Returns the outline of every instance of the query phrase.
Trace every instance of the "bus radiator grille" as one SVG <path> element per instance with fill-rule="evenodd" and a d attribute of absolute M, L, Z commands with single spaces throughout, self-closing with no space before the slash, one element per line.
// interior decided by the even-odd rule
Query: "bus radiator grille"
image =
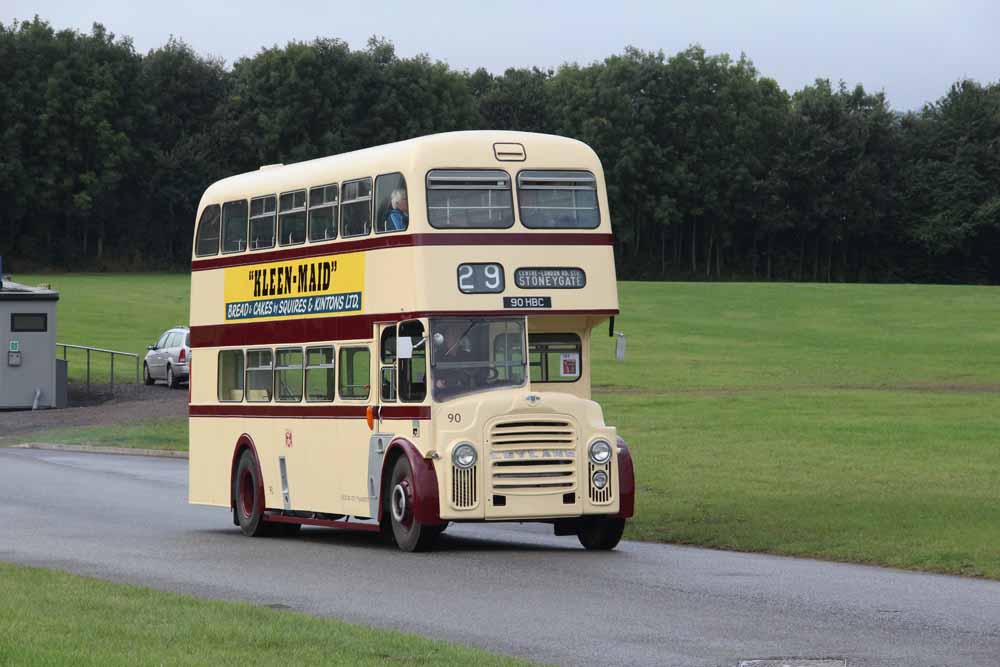
<path fill-rule="evenodd" d="M 494 423 L 489 431 L 490 480 L 493 491 L 504 494 L 531 495 L 563 494 L 574 491 L 577 483 L 576 456 L 576 431 L 573 423 L 565 419 L 533 416 L 529 418 L 505 420 Z"/>
<path fill-rule="evenodd" d="M 457 466 L 452 466 L 452 503 L 458 509 L 468 509 L 474 507 L 477 503 L 477 490 L 476 486 L 477 466 L 465 469 L 458 468 Z"/>

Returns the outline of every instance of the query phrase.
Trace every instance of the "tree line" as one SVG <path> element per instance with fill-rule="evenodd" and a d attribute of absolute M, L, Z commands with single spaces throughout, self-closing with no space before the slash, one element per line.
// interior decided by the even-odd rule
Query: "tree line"
<path fill-rule="evenodd" d="M 837 281 L 1000 282 L 1000 85 L 961 80 L 918 112 L 894 112 L 883 94 L 822 80 L 791 94 L 757 71 L 750 59 L 708 54 L 697 45 L 671 56 L 631 48 L 590 65 L 566 64 L 555 70 L 457 71 L 426 56 L 399 58 L 390 42 L 373 38 L 364 49 L 353 50 L 336 38 L 263 49 L 228 68 L 175 39 L 143 55 L 130 42 L 95 25 L 89 34 L 55 28 L 37 18 L 0 27 L 0 252 L 17 271 L 42 268 L 120 270 L 183 268 L 189 261 L 195 209 L 202 192 L 213 180 L 271 163 L 293 162 L 443 131 L 490 128 L 546 132 L 582 139 L 598 152 L 606 173 L 620 277 L 640 279 L 733 279 Z"/>

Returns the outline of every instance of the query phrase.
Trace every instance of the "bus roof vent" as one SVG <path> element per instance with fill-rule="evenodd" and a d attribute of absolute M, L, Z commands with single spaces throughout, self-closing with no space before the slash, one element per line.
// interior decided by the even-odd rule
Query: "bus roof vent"
<path fill-rule="evenodd" d="M 284 166 L 283 163 L 274 163 L 276 164 L 261 165 L 259 168 L 260 171 L 262 171 L 275 168 Z"/>
<path fill-rule="evenodd" d="M 526 158 L 525 150 L 522 144 L 516 143 L 495 143 L 493 146 L 496 159 L 499 161 L 524 161 Z"/>

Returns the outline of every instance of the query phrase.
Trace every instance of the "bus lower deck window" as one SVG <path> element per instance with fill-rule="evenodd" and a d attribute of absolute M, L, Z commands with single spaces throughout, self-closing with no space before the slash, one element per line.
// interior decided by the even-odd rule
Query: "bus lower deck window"
<path fill-rule="evenodd" d="M 335 375 L 334 348 L 329 346 L 306 348 L 305 392 L 307 401 L 333 401 L 335 390 Z"/>
<path fill-rule="evenodd" d="M 582 344 L 579 335 L 571 333 L 541 333 L 529 335 L 530 375 L 532 382 L 574 382 L 580 378 L 581 374 Z"/>
<path fill-rule="evenodd" d="M 339 391 L 341 399 L 367 399 L 370 394 L 370 350 L 366 347 L 342 347 L 340 350 Z"/>
<path fill-rule="evenodd" d="M 300 348 L 278 349 L 276 355 L 275 386 L 276 400 L 282 402 L 300 402 L 303 395 L 303 354 Z"/>
<path fill-rule="evenodd" d="M 236 401 L 242 401 L 244 394 L 244 354 L 242 350 L 224 350 L 219 352 L 218 359 L 218 399 L 225 402 Z"/>
<path fill-rule="evenodd" d="M 248 402 L 266 402 L 271 400 L 273 389 L 273 362 L 272 351 L 268 350 L 248 350 L 247 355 L 246 386 L 246 398 Z"/>

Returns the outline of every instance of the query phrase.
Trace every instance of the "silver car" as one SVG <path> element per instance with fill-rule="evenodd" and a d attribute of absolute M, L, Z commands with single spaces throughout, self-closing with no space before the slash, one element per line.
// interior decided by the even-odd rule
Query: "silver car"
<path fill-rule="evenodd" d="M 189 377 L 189 365 L 191 353 L 190 344 L 190 332 L 188 328 L 183 326 L 178 326 L 165 331 L 156 344 L 147 346 L 147 353 L 144 360 L 143 373 L 145 384 L 152 385 L 158 380 L 164 380 L 170 388 L 177 388 L 183 382 L 187 382 Z"/>

